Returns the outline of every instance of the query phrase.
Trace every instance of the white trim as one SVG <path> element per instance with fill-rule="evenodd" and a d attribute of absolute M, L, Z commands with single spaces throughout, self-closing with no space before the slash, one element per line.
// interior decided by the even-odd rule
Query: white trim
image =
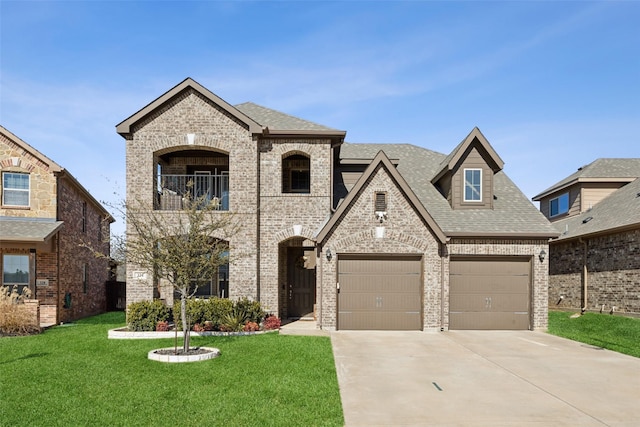
<path fill-rule="evenodd" d="M 483 172 L 481 168 L 464 168 L 463 171 L 463 201 L 466 202 L 480 203 L 483 201 L 482 182 L 483 176 L 482 172 Z M 466 175 L 467 171 L 479 171 L 479 194 L 478 192 L 479 198 L 477 199 L 467 199 L 466 194 L 467 184 L 467 180 Z M 475 190 L 474 184 L 470 182 L 469 186 L 474 190 Z"/>
<path fill-rule="evenodd" d="M 13 207 L 30 208 L 30 174 L 22 172 L 15 172 L 5 171 L 7 172 L 2 172 L 2 176 L 0 178 L 2 180 L 0 184 L 2 189 L 2 206 Z M 14 204 L 10 204 L 6 203 L 5 198 L 8 189 L 4 186 L 5 182 L 5 174 L 22 175 L 26 175 L 28 178 L 28 187 L 26 190 L 24 189 L 8 188 L 10 192 L 26 192 L 28 196 L 26 205 L 18 204 L 19 205 Z"/>

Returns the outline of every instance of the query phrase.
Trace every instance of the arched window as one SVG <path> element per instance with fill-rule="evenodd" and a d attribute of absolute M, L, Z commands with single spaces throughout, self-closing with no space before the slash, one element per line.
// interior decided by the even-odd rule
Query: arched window
<path fill-rule="evenodd" d="M 310 193 L 310 158 L 304 155 L 298 154 L 293 154 L 282 159 L 282 193 Z"/>

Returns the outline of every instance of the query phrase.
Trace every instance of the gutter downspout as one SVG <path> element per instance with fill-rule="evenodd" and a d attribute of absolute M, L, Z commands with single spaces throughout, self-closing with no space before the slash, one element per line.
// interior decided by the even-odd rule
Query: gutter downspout
<path fill-rule="evenodd" d="M 261 159 L 261 142 L 258 137 L 257 144 L 257 185 L 256 192 L 257 196 L 256 205 L 256 278 L 256 301 L 261 302 L 261 279 L 260 281 L 261 265 L 260 259 L 261 257 L 261 238 L 260 233 L 261 229 L 260 225 L 261 221 L 260 211 L 261 213 L 261 169 L 260 165 Z"/>
<path fill-rule="evenodd" d="M 582 281 L 582 303 L 581 312 L 583 313 L 587 310 L 588 302 L 588 268 L 587 264 L 588 256 L 588 241 L 581 238 L 580 237 L 579 242 L 582 243 L 583 251 Z"/>
<path fill-rule="evenodd" d="M 444 296 L 444 289 L 445 267 L 444 262 L 446 247 L 446 243 L 441 243 L 440 246 L 441 273 L 440 279 L 441 281 L 441 300 L 440 304 L 441 318 L 441 327 L 440 329 L 442 333 L 444 330 L 445 319 L 444 306 L 445 299 Z"/>

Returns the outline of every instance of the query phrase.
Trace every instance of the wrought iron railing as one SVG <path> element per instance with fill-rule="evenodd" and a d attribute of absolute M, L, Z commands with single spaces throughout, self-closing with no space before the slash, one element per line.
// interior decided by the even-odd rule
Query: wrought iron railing
<path fill-rule="evenodd" d="M 229 175 L 207 175 L 203 174 L 189 175 L 171 175 L 163 174 L 157 176 L 157 189 L 158 193 L 156 209 L 161 210 L 180 210 L 185 209 L 188 201 L 196 201 L 213 209 L 225 211 L 229 209 Z"/>

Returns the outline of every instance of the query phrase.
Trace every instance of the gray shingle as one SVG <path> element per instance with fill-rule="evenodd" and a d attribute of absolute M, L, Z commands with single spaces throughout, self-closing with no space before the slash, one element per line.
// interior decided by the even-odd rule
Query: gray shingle
<path fill-rule="evenodd" d="M 535 201 L 541 196 L 562 188 L 569 184 L 578 180 L 587 180 L 590 178 L 635 178 L 640 177 L 640 158 L 600 158 L 587 165 L 580 168 L 574 173 L 551 186 L 533 198 Z"/>
<path fill-rule="evenodd" d="M 558 240 L 569 239 L 591 234 L 595 234 L 611 230 L 632 226 L 640 226 L 640 177 L 632 182 L 615 191 L 606 198 L 597 203 L 593 208 L 578 215 L 554 222 L 554 225 L 559 232 L 562 233 Z"/>
<path fill-rule="evenodd" d="M 278 130 L 336 130 L 328 127 L 293 116 L 249 102 L 233 106 L 238 110 L 256 122 L 265 127 Z"/>
<path fill-rule="evenodd" d="M 13 241 L 17 241 L 36 242 L 45 241 L 58 231 L 63 226 L 63 221 L 57 221 L 53 219 L 43 218 L 26 218 L 0 217 L 0 240 Z"/>
<path fill-rule="evenodd" d="M 438 172 L 447 156 L 427 149 L 407 144 L 345 144 L 341 148 L 340 159 L 355 158 L 372 159 L 379 150 L 383 150 L 390 159 L 400 159 L 397 168 L 429 213 L 440 226 L 446 234 L 455 233 L 484 234 L 500 234 L 527 235 L 544 234 L 553 235 L 557 233 L 550 223 L 507 176 L 503 171 L 496 173 L 494 181 L 494 193 L 497 198 L 494 202 L 494 209 L 475 209 L 453 210 L 444 196 L 436 188 L 430 181 Z"/>

